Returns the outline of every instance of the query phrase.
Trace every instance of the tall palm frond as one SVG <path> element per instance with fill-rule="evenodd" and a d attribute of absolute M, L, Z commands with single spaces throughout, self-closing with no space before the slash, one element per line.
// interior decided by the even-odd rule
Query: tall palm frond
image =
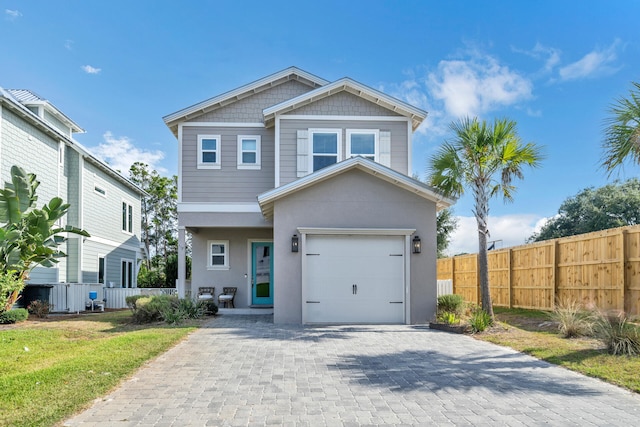
<path fill-rule="evenodd" d="M 640 164 L 640 83 L 632 82 L 633 88 L 630 90 L 629 97 L 619 99 L 611 106 L 609 111 L 611 116 L 604 121 L 606 126 L 603 146 L 604 154 L 602 160 L 602 165 L 610 176 L 614 170 L 622 165 L 629 160 L 636 164 Z"/>

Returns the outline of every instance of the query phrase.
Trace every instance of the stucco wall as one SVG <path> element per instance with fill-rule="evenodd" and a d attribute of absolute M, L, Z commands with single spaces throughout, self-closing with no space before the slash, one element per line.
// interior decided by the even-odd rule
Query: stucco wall
<path fill-rule="evenodd" d="M 410 323 L 425 323 L 434 316 L 437 302 L 436 271 L 436 204 L 361 171 L 350 171 L 318 184 L 311 188 L 300 191 L 276 202 L 274 208 L 274 272 L 275 281 L 274 296 L 274 322 L 279 323 L 302 323 L 302 281 L 301 258 L 304 252 L 294 253 L 290 252 L 291 236 L 299 233 L 297 227 L 376 228 L 415 228 L 422 241 L 422 254 L 410 254 Z"/>
<path fill-rule="evenodd" d="M 199 287 L 207 287 L 216 286 L 216 296 L 222 292 L 222 288 L 228 286 L 238 287 L 234 302 L 235 307 L 239 308 L 248 307 L 251 303 L 251 286 L 250 282 L 251 270 L 249 264 L 249 251 L 248 240 L 267 241 L 272 240 L 272 230 L 268 228 L 245 228 L 241 229 L 233 228 L 202 228 L 192 235 L 192 265 L 191 288 L 192 296 L 197 293 Z M 207 263 L 208 251 L 207 244 L 208 240 L 229 240 L 229 270 L 207 270 Z M 279 280 L 274 274 L 274 280 Z M 243 276 L 247 274 L 247 279 Z"/>

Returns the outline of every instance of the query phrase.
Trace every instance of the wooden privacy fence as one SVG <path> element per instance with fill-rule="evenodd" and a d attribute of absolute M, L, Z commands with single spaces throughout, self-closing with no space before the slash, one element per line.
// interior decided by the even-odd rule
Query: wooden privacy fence
<path fill-rule="evenodd" d="M 490 293 L 495 306 L 548 310 L 553 310 L 556 301 L 574 301 L 604 310 L 622 310 L 631 315 L 640 315 L 640 226 L 630 226 L 541 242 L 515 247 L 489 251 L 488 262 Z M 453 292 L 461 295 L 469 302 L 480 303 L 477 253 L 441 259 L 437 263 L 437 280 L 453 280 Z"/>

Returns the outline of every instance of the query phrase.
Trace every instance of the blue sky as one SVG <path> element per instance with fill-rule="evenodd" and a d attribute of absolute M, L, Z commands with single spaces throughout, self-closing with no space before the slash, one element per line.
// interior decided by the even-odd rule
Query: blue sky
<path fill-rule="evenodd" d="M 586 187 L 602 185 L 611 180 L 599 168 L 603 123 L 611 102 L 629 92 L 632 81 L 640 81 L 640 33 L 636 17 L 640 16 L 640 2 L 631 0 L 605 1 L 324 1 L 320 2 L 246 1 L 113 1 L 105 2 L 0 0 L 0 87 L 32 90 L 51 101 L 88 132 L 75 138 L 117 168 L 125 170 L 132 161 L 145 161 L 165 174 L 177 173 L 177 142 L 162 121 L 162 116 L 293 65 L 331 81 L 346 76 L 426 109 L 430 114 L 414 139 L 413 171 L 424 177 L 427 159 L 448 135 L 448 123 L 467 114 L 489 120 L 504 116 L 517 121 L 521 139 L 542 145 L 546 156 L 541 168 L 526 171 L 514 203 L 505 205 L 500 199 L 491 200 L 490 238 L 503 240 L 497 247 L 521 244 L 544 219 L 554 215 L 563 200 Z M 471 196 L 463 196 L 454 208 L 461 221 L 451 252 L 475 252 L 477 246 Z M 638 177 L 638 168 L 629 165 L 616 178 Z"/>

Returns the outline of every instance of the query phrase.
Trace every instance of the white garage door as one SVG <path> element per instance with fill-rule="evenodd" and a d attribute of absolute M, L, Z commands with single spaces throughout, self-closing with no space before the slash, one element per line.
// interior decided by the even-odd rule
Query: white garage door
<path fill-rule="evenodd" d="M 304 283 L 305 288 L 305 323 L 404 323 L 404 236 L 385 236 L 347 235 L 341 236 L 319 235 L 308 235 L 306 241 L 306 263 Z"/>

